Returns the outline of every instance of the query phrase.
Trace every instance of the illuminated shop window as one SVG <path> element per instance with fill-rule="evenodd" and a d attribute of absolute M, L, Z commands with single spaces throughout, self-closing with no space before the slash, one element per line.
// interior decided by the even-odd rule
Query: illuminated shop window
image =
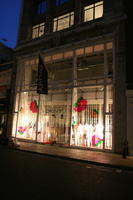
<path fill-rule="evenodd" d="M 112 43 L 109 42 L 105 44 L 96 44 L 75 49 L 69 49 L 67 52 L 59 51 L 49 55 L 45 56 L 46 66 L 48 70 L 48 81 L 49 91 L 48 95 L 37 95 L 36 90 L 37 71 L 38 67 L 37 62 L 37 57 L 32 57 L 19 64 L 22 68 L 19 74 L 18 80 L 18 84 L 22 84 L 16 96 L 16 100 L 12 132 L 12 136 L 19 138 L 30 140 L 35 140 L 39 142 L 46 143 L 54 142 L 89 148 L 112 150 L 113 114 L 113 86 L 112 82 L 113 72 L 113 58 Z M 74 52 L 77 58 L 74 57 Z"/>
<path fill-rule="evenodd" d="M 49 143 L 53 141 L 60 143 L 67 144 L 69 140 L 70 136 L 70 132 L 71 108 L 71 90 L 66 90 L 68 91 L 62 90 L 54 90 L 51 94 L 50 92 L 46 98 L 44 95 L 41 96 L 40 101 L 40 108 L 39 113 L 38 128 L 37 141 L 40 142 L 45 143 Z"/>
<path fill-rule="evenodd" d="M 44 1 L 38 4 L 38 11 L 37 9 L 38 14 L 43 14 L 46 10 L 46 1 Z"/>
<path fill-rule="evenodd" d="M 85 7 L 84 10 L 84 21 L 87 22 L 85 21 L 89 21 L 102 17 L 103 15 L 103 1 L 100 1 L 100 2 L 93 4 L 90 5 Z"/>
<path fill-rule="evenodd" d="M 95 86 L 91 87 L 73 88 L 73 103 L 72 114 L 71 135 L 71 144 L 73 145 L 80 146 L 84 146 L 88 147 L 95 148 L 103 149 L 103 145 L 104 133 L 103 134 L 104 127 L 103 120 L 104 118 L 103 111 L 104 93 L 103 86 Z"/>
<path fill-rule="evenodd" d="M 53 32 L 61 30 L 68 28 L 74 24 L 74 12 L 69 12 L 71 13 L 68 13 L 64 15 L 54 18 L 53 25 Z"/>
<path fill-rule="evenodd" d="M 44 36 L 45 23 L 43 23 L 33 26 L 32 31 L 32 39 L 38 38 L 42 36 L 43 34 Z"/>
<path fill-rule="evenodd" d="M 38 110 L 38 94 L 35 93 L 37 92 L 28 91 L 30 92 L 23 92 L 21 93 L 19 98 L 20 98 L 18 113 L 18 122 L 16 132 L 16 137 L 19 138 L 27 139 L 31 140 L 35 140 L 36 136 L 36 122 Z"/>
<path fill-rule="evenodd" d="M 58 6 L 64 3 L 70 1 L 68 0 L 56 0 L 56 6 Z"/>

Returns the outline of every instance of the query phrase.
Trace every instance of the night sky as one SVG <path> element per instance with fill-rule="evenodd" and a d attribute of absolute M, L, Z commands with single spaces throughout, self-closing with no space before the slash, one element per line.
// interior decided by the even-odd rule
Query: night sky
<path fill-rule="evenodd" d="M 13 48 L 16 46 L 17 35 L 18 33 L 18 28 L 19 18 L 20 14 L 21 0 L 0 0 L 0 42 L 4 43 L 7 46 Z M 7 41 L 5 41 L 6 38 Z M 2 40 L 3 38 L 4 40 Z"/>

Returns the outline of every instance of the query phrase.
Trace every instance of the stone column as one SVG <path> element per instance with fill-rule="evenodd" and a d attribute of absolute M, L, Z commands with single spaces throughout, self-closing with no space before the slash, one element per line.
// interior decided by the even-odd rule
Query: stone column
<path fill-rule="evenodd" d="M 82 20 L 81 12 L 82 14 L 81 9 L 81 0 L 75 0 L 75 19 L 74 17 L 75 24 L 80 24 Z"/>
<path fill-rule="evenodd" d="M 45 29 L 46 33 L 50 33 L 52 28 L 52 11 L 54 4 L 53 6 L 53 1 L 51 0 L 47 0 L 47 4 L 46 15 L 46 25 Z"/>
<path fill-rule="evenodd" d="M 127 98 L 127 137 L 128 145 L 129 155 L 133 155 L 133 128 L 132 130 L 133 122 L 133 90 L 129 90 L 126 92 Z"/>
<path fill-rule="evenodd" d="M 126 131 L 126 97 L 125 93 L 126 89 L 126 67 L 125 48 L 125 26 L 124 22 L 120 22 L 120 23 L 118 26 L 117 24 L 115 38 L 114 47 L 113 52 L 114 50 L 114 133 L 113 137 L 114 145 L 114 151 L 117 153 L 121 153 L 123 152 L 123 148 L 124 142 L 128 141 L 127 140 Z"/>

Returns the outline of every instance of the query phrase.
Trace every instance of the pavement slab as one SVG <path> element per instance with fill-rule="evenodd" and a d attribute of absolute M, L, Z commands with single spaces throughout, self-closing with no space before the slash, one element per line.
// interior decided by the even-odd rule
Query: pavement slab
<path fill-rule="evenodd" d="M 133 170 L 133 156 L 128 156 L 125 158 L 122 157 L 122 155 L 109 152 L 100 152 L 92 150 L 84 149 L 78 149 L 70 147 L 66 147 L 57 145 L 45 145 L 37 143 L 21 142 L 19 142 L 19 146 L 17 148 L 18 150 L 30 152 L 32 153 L 36 153 L 44 155 L 57 157 L 61 158 L 70 159 L 78 161 L 86 162 L 99 165 L 104 165 L 112 167 L 121 168 L 129 170 Z"/>

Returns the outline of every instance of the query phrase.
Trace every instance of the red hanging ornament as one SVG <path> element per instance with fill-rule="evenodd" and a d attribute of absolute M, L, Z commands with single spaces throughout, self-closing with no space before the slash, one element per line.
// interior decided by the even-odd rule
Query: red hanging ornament
<path fill-rule="evenodd" d="M 87 105 L 87 100 L 82 98 L 81 96 L 76 103 L 73 105 L 75 105 L 74 109 L 76 112 L 80 112 L 86 109 Z"/>
<path fill-rule="evenodd" d="M 33 113 L 37 113 L 38 112 L 38 108 L 37 101 L 35 100 L 31 102 L 30 105 L 30 109 Z"/>

